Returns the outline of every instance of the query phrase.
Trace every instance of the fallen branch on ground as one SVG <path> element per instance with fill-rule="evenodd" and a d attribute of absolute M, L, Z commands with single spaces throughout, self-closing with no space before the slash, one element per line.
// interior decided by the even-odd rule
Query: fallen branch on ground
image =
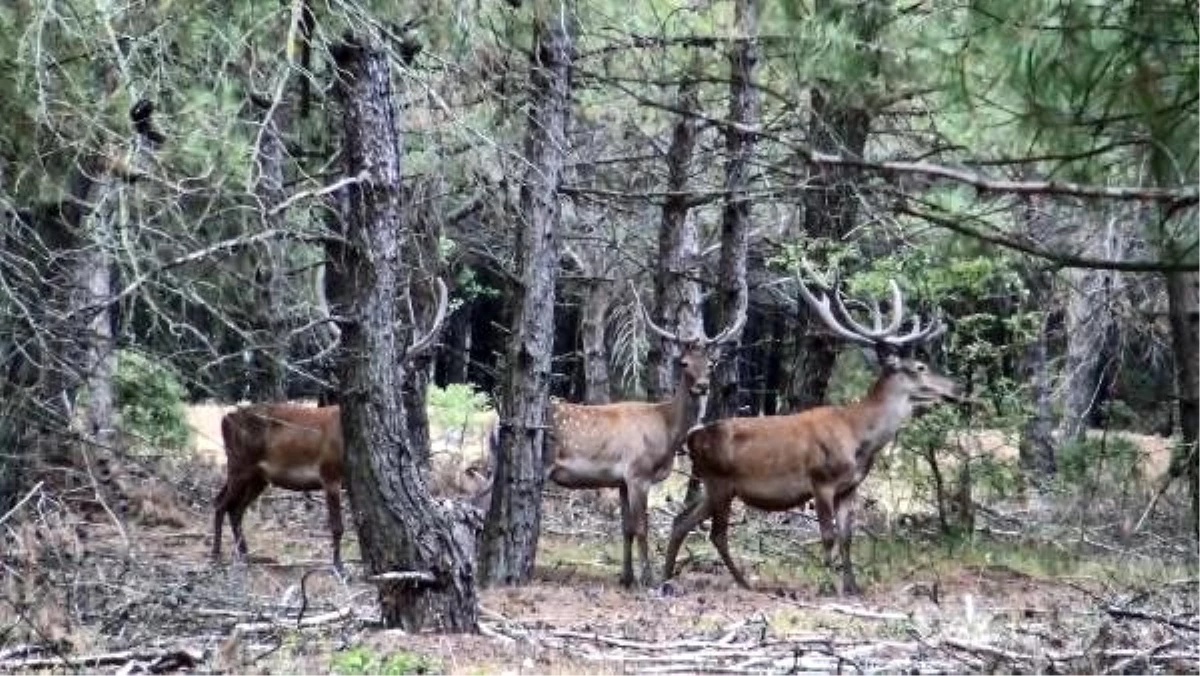
<path fill-rule="evenodd" d="M 80 667 L 94 667 L 125 663 L 126 668 L 136 668 L 128 665 L 136 663 L 147 671 L 155 673 L 193 667 L 203 659 L 202 651 L 183 648 L 166 649 L 133 650 L 77 656 L 72 656 L 70 664 Z M 21 672 L 63 666 L 64 660 L 58 657 L 40 657 L 0 661 L 0 671 Z M 124 673 L 136 673 L 132 670 Z"/>

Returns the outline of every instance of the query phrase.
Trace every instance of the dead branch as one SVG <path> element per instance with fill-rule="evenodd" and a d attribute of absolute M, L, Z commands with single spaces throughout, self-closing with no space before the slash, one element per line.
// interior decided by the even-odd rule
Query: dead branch
<path fill-rule="evenodd" d="M 203 659 L 203 651 L 184 648 L 175 649 L 156 649 L 134 650 L 86 655 L 73 657 L 71 664 L 86 668 L 117 664 L 124 664 L 141 663 L 146 670 L 155 673 L 193 667 Z M 22 672 L 62 666 L 64 662 L 60 657 L 42 657 L 0 661 L 0 671 L 13 672 Z M 123 673 L 137 673 L 131 670 Z"/>
<path fill-rule="evenodd" d="M 297 621 L 286 618 L 275 618 L 266 621 L 238 623 L 234 626 L 235 631 L 240 631 L 244 633 L 267 632 L 285 628 L 304 627 L 311 627 L 340 622 L 354 616 L 352 608 L 344 608 L 338 610 L 303 618 Z"/>
<path fill-rule="evenodd" d="M 1105 612 L 1114 617 L 1137 619 L 1162 623 L 1176 628 L 1198 633 L 1200 633 L 1200 627 L 1177 620 L 1161 615 L 1144 611 L 1120 608 L 1113 606 L 1105 607 Z"/>
<path fill-rule="evenodd" d="M 0 524 L 4 523 L 35 495 L 40 491 L 44 483 L 43 481 L 39 481 L 31 490 L 0 518 Z"/>

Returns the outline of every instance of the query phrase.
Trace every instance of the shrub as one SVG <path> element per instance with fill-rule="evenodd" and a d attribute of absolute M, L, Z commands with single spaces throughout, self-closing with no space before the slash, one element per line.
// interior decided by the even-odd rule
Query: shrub
<path fill-rule="evenodd" d="M 334 656 L 332 664 L 332 673 L 348 676 L 355 676 L 369 674 L 379 674 L 385 676 L 402 676 L 412 674 L 427 674 L 441 671 L 441 666 L 437 660 L 425 655 L 401 651 L 383 657 L 367 646 L 357 646 Z"/>
<path fill-rule="evenodd" d="M 171 368 L 138 352 L 123 350 L 118 353 L 115 379 L 115 393 L 120 416 L 120 428 L 123 433 L 136 440 L 138 446 L 154 449 L 183 450 L 191 442 L 191 433 L 184 404 L 184 389 L 177 376 Z"/>
<path fill-rule="evenodd" d="M 427 390 L 427 406 L 431 425 L 444 429 L 464 425 L 471 422 L 477 414 L 485 412 L 489 409 L 489 400 L 486 394 L 475 389 L 469 384 L 452 383 L 443 388 L 432 385 Z"/>
<path fill-rule="evenodd" d="M 1121 435 L 1112 434 L 1101 437 L 1086 437 L 1063 445 L 1057 452 L 1058 473 L 1057 478 L 1065 487 L 1080 487 L 1119 486 L 1142 478 L 1140 449 L 1131 441 Z"/>

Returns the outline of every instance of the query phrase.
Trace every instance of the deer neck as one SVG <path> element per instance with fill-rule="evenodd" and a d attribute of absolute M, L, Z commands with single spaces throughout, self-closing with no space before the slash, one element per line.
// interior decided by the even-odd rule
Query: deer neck
<path fill-rule="evenodd" d="M 701 398 L 691 392 L 691 384 L 682 380 L 677 386 L 676 391 L 672 399 L 665 403 L 666 418 L 672 450 L 676 448 L 682 441 L 688 430 L 696 424 L 700 409 Z"/>
<path fill-rule="evenodd" d="M 864 471 L 870 468 L 878 451 L 893 439 L 901 426 L 912 414 L 913 407 L 908 397 L 890 374 L 884 374 L 875 383 L 866 397 L 852 406 L 858 437 L 856 452 L 857 463 Z"/>

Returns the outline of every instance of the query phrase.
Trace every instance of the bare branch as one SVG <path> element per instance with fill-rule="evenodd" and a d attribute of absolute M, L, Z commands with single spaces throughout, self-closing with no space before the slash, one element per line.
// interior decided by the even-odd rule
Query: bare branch
<path fill-rule="evenodd" d="M 1135 261 L 1124 261 L 1086 257 L 1060 253 L 1043 249 L 1035 245 L 1018 241 L 1006 236 L 986 233 L 963 224 L 949 217 L 915 209 L 905 204 L 899 204 L 893 208 L 897 212 L 923 219 L 939 227 L 992 244 L 1047 260 L 1062 268 L 1078 268 L 1134 272 L 1168 273 L 1177 272 L 1194 272 L 1197 266 L 1195 262 Z"/>

